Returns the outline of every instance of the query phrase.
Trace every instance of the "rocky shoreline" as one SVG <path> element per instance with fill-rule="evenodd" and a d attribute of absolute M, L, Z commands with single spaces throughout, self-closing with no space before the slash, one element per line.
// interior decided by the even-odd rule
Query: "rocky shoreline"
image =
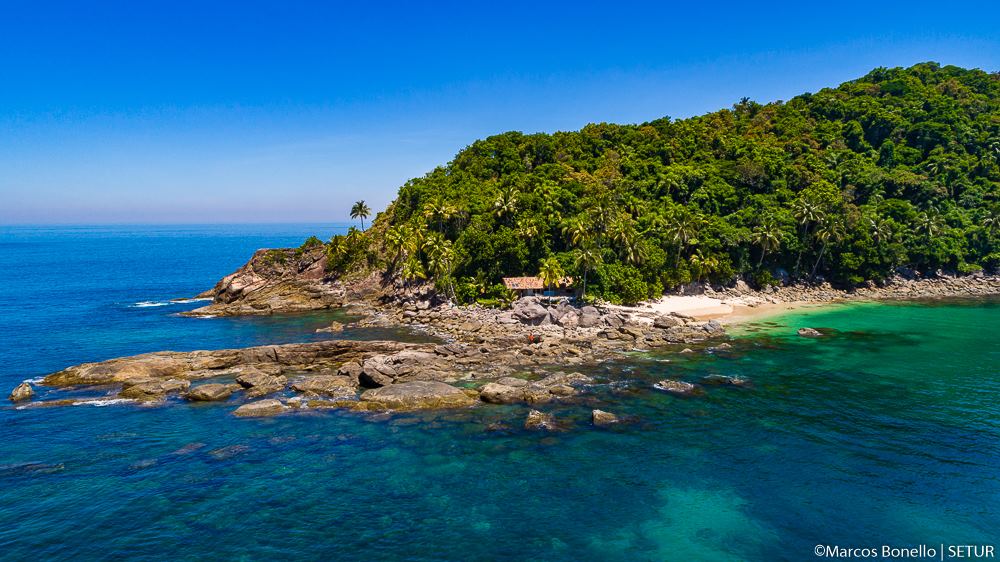
<path fill-rule="evenodd" d="M 436 304 L 416 293 L 411 304 L 375 311 L 359 324 L 370 326 L 411 326 L 446 339 L 445 343 L 407 343 L 392 341 L 340 340 L 208 351 L 151 353 L 73 366 L 45 377 L 37 390 L 25 382 L 10 397 L 24 408 L 78 404 L 86 400 L 110 400 L 142 404 L 180 403 L 180 399 L 199 402 L 223 402 L 236 406 L 233 414 L 242 417 L 272 416 L 296 410 L 335 408 L 358 411 L 373 411 L 460 408 L 493 404 L 535 404 L 573 400 L 593 379 L 571 369 L 604 361 L 619 353 L 674 343 L 693 343 L 725 334 L 720 324 L 674 315 L 656 317 L 590 308 L 576 309 L 563 302 L 522 299 L 512 310 L 468 309 Z M 101 394 L 90 398 L 60 398 L 59 389 L 90 390 Z M 44 387 L 45 398 L 36 398 Z"/>
<path fill-rule="evenodd" d="M 484 407 L 499 404 L 539 404 L 576 401 L 593 380 L 576 369 L 593 366 L 630 351 L 686 345 L 724 336 L 722 323 L 643 307 L 572 306 L 567 300 L 532 297 L 517 300 L 509 310 L 455 306 L 440 297 L 428 286 L 406 287 L 382 282 L 375 274 L 348 282 L 324 278 L 325 255 L 318 250 L 258 250 L 249 262 L 200 296 L 214 299 L 210 305 L 185 313 L 196 316 L 271 314 L 347 307 L 361 317 L 355 327 L 408 327 L 438 338 L 442 343 L 413 343 L 333 339 L 328 341 L 209 351 L 151 353 L 78 365 L 46 376 L 37 388 L 26 382 L 14 389 L 9 398 L 21 408 L 68 405 L 98 401 L 143 404 L 218 402 L 227 404 L 238 417 L 272 416 L 301 410 L 340 409 L 355 411 L 387 411 Z M 851 300 L 916 299 L 1000 294 L 1000 277 L 939 277 L 932 279 L 893 279 L 883 284 L 843 292 L 828 285 L 769 287 L 759 292 L 738 281 L 730 287 L 688 286 L 684 293 L 706 295 L 736 306 L 755 307 L 785 303 L 821 303 Z M 702 395 L 703 386 L 680 380 L 665 380 L 652 385 L 656 390 L 683 397 Z M 547 414 L 533 409 L 524 426 L 552 430 Z M 594 425 L 616 424 L 616 414 L 594 409 Z M 749 387 L 750 381 L 735 379 L 702 384 Z M 343 327 L 335 324 L 321 331 L 337 334 Z M 79 397 L 81 390 L 95 395 Z M 61 393 L 72 388 L 71 398 Z"/>
<path fill-rule="evenodd" d="M 762 290 L 754 290 L 740 280 L 731 287 L 714 287 L 707 286 L 698 288 L 699 293 L 721 299 L 724 303 L 753 307 L 768 304 L 797 303 L 830 303 L 848 301 L 916 300 L 946 298 L 970 298 L 1000 295 L 1000 275 L 953 276 L 941 275 L 930 278 L 918 278 L 898 276 L 891 278 L 880 284 L 870 283 L 866 286 L 847 290 L 837 289 L 826 283 L 811 285 L 796 285 L 769 287 Z"/>

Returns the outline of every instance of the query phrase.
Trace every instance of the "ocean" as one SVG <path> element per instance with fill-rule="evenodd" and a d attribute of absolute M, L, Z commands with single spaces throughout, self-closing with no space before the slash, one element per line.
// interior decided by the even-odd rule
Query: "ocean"
<path fill-rule="evenodd" d="M 18 409 L 6 401 L 0 410 L 0 560 L 112 559 L 167 560 L 365 559 L 370 560 L 815 560 L 816 547 L 870 548 L 997 544 L 1000 521 L 1000 300 L 951 301 L 839 305 L 771 317 L 732 331 L 729 349 L 678 355 L 676 348 L 616 357 L 586 371 L 598 380 L 579 403 L 545 405 L 569 429 L 544 435 L 520 429 L 527 406 L 485 406 L 466 411 L 385 415 L 327 411 L 260 419 L 235 419 L 232 404 L 175 404 L 158 408 L 116 404 Z M 194 350 L 333 338 L 314 330 L 344 316 L 338 312 L 255 318 L 185 318 L 176 313 L 202 304 L 169 302 L 201 292 L 245 262 L 260 247 L 298 246 L 309 234 L 327 238 L 347 225 L 0 227 L 0 391 L 75 363 L 164 349 Z M 703 397 L 681 399 L 652 389 L 652 383 L 667 376 L 697 382 L 712 374 L 750 379 L 751 388 L 709 387 Z M 602 430 L 588 422 L 594 406 L 627 418 L 627 422 Z M 405 331 L 348 329 L 343 338 L 419 337 Z M 803 326 L 823 328 L 826 338 L 801 338 L 794 331 Z M 506 421 L 508 431 L 491 431 L 489 424 Z"/>

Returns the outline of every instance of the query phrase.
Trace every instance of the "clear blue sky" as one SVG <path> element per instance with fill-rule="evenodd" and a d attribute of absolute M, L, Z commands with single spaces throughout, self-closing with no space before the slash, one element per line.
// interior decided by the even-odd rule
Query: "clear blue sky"
<path fill-rule="evenodd" d="M 578 129 L 589 122 L 640 122 L 664 116 L 685 117 L 727 107 L 745 95 L 763 103 L 859 77 L 875 66 L 903 66 L 926 60 L 1000 71 L 1000 8 L 996 3 L 838 2 L 752 3 L 508 2 L 439 2 L 357 3 L 148 1 L 52 3 L 39 0 L 0 0 L 0 223 L 344 221 L 351 202 L 364 197 L 376 211 L 388 204 L 400 184 L 445 162 L 475 139 L 507 130 L 531 132 Z"/>

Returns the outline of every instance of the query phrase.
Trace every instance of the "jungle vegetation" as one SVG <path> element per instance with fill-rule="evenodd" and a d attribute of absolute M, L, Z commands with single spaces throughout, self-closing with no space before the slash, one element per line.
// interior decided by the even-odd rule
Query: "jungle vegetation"
<path fill-rule="evenodd" d="M 335 237 L 327 246 L 333 272 L 373 266 L 408 281 L 431 280 L 459 301 L 503 299 L 503 276 L 565 273 L 574 277 L 581 291 L 611 302 L 635 302 L 694 281 L 728 283 L 739 277 L 758 287 L 780 282 L 825 280 L 843 288 L 885 278 L 905 268 L 927 275 L 942 271 L 966 274 L 1000 267 L 1000 74 L 923 62 L 910 68 L 877 68 L 859 80 L 765 105 L 743 98 L 731 108 L 688 119 L 662 118 L 638 125 L 590 124 L 579 131 L 530 134 L 509 132 L 474 142 L 447 164 L 401 186 L 396 200 L 376 218 L 371 230 Z"/>

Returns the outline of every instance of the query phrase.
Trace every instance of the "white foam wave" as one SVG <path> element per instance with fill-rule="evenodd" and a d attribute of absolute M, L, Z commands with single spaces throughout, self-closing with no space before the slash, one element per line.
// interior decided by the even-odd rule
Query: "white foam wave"
<path fill-rule="evenodd" d="M 135 303 L 130 306 L 136 308 L 155 307 L 168 306 L 174 303 L 169 302 L 155 301 L 142 301 Z"/>
<path fill-rule="evenodd" d="M 88 405 L 98 407 L 103 407 L 116 404 L 131 403 L 135 401 L 131 399 L 119 398 L 111 398 L 109 399 L 93 399 L 77 401 L 71 404 L 74 406 Z"/>
<path fill-rule="evenodd" d="M 198 302 L 212 301 L 214 299 L 210 297 L 206 297 L 202 298 L 196 298 L 174 299 L 170 302 L 174 303 L 183 304 Z"/>

